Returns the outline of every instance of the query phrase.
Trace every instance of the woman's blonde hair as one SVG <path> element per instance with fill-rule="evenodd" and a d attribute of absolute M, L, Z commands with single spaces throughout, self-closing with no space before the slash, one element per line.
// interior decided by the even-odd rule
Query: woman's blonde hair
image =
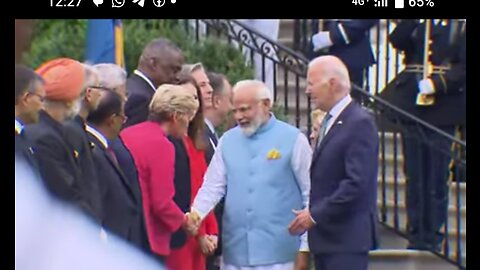
<path fill-rule="evenodd" d="M 311 111 L 311 115 L 312 123 L 314 123 L 324 116 L 325 114 L 326 113 L 319 109 L 318 109 Z"/>
<path fill-rule="evenodd" d="M 190 91 L 183 87 L 178 85 L 162 84 L 156 91 L 150 103 L 149 108 L 149 113 L 156 120 L 163 121 L 167 121 L 176 113 L 188 115 L 194 115 L 199 106 L 198 100 L 192 95 Z"/>

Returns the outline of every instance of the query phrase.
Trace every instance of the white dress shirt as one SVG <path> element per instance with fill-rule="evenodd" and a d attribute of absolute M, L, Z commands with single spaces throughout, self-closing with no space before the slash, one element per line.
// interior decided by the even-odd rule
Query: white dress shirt
<path fill-rule="evenodd" d="M 140 71 L 136 69 L 135 71 L 134 69 L 134 74 L 135 74 L 145 80 L 151 87 L 153 91 L 156 91 L 156 88 L 150 79 L 148 79 L 148 77 Z"/>
<path fill-rule="evenodd" d="M 207 215 L 224 196 L 227 188 L 226 169 L 222 156 L 222 148 L 223 140 L 220 139 L 215 153 L 205 175 L 204 182 L 197 195 L 192 205 L 192 210 L 198 213 L 202 219 Z M 312 150 L 305 135 L 300 133 L 294 145 L 291 162 L 292 169 L 294 173 L 299 187 L 301 191 L 303 205 L 307 209 L 309 204 L 310 184 L 310 168 L 312 156 Z M 292 269 L 293 263 L 288 263 L 271 265 L 267 266 L 249 267 L 239 267 L 230 265 L 226 265 L 221 269 L 232 270 L 267 270 L 276 269 L 274 270 Z M 306 231 L 301 237 L 301 243 L 299 251 L 308 251 L 308 237 Z"/>
<path fill-rule="evenodd" d="M 89 125 L 86 125 L 86 131 L 98 139 L 103 145 L 107 150 L 109 147 L 108 141 L 103 134 L 102 134 L 97 130 L 93 127 Z"/>
<path fill-rule="evenodd" d="M 211 132 L 213 134 L 216 136 L 216 132 L 214 127 L 212 123 L 206 118 L 205 117 L 204 121 Z M 209 136 L 209 141 L 211 145 L 214 150 L 215 152 L 217 147 L 214 143 L 210 137 Z M 217 137 L 217 141 L 219 138 Z"/>
<path fill-rule="evenodd" d="M 332 116 L 327 122 L 327 128 L 325 134 L 326 135 L 329 131 L 333 125 L 336 121 L 338 117 L 343 111 L 352 101 L 352 99 L 350 95 L 348 93 L 348 95 L 341 99 L 328 113 Z"/>
<path fill-rule="evenodd" d="M 15 129 L 19 135 L 20 134 L 21 134 L 23 130 L 24 127 L 22 123 L 20 123 L 16 118 L 15 120 Z"/>

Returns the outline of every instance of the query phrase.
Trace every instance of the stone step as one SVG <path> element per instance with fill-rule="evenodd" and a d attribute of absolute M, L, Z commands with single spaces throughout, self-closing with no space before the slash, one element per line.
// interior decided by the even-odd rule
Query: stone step
<path fill-rule="evenodd" d="M 449 233 L 451 233 L 451 236 L 455 236 L 458 227 L 457 220 L 457 210 L 456 206 L 449 205 L 448 210 L 448 221 Z M 403 231 L 405 231 L 407 227 L 407 217 L 406 206 L 405 202 L 399 201 L 397 204 L 398 220 L 399 228 Z M 387 223 L 393 227 L 395 225 L 394 221 L 395 209 L 395 205 L 394 200 L 387 200 L 385 206 L 386 213 Z M 460 208 L 461 220 L 460 222 L 461 224 L 460 228 L 462 233 L 466 233 L 466 206 Z M 379 210 L 379 216 L 381 219 L 381 209 L 383 209 L 383 205 L 382 198 L 379 193 L 377 203 Z"/>
<path fill-rule="evenodd" d="M 435 255 L 427 251 L 388 249 L 382 249 L 369 252 L 369 270 L 445 270 L 456 270 L 458 268 Z"/>
<path fill-rule="evenodd" d="M 460 207 L 466 207 L 466 183 L 460 183 L 460 191 L 458 195 L 457 190 L 458 188 L 456 183 L 450 183 L 449 194 L 449 205 L 453 207 L 457 207 L 457 195 L 461 196 L 460 197 Z M 386 193 L 386 197 L 387 201 L 395 201 L 395 192 L 394 188 L 395 184 L 393 176 L 391 177 L 387 177 L 383 183 L 381 176 L 379 177 L 378 188 L 378 198 L 381 199 L 383 195 L 383 188 L 385 185 Z M 399 202 L 405 202 L 406 182 L 405 178 L 397 178 L 397 186 L 398 198 Z"/>

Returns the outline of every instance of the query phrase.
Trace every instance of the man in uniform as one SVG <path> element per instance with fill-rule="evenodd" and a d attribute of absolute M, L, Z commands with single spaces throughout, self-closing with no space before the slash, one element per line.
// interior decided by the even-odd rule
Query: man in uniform
<path fill-rule="evenodd" d="M 381 96 L 393 104 L 449 134 L 453 136 L 458 125 L 465 125 L 466 119 L 466 42 L 465 21 L 455 20 L 401 20 L 389 37 L 390 41 L 394 47 L 404 53 L 406 68 L 382 91 Z M 447 184 L 450 156 L 438 151 L 440 149 L 448 151 L 451 147 L 451 141 L 438 133 L 423 127 L 419 127 L 418 131 L 425 138 L 421 141 L 414 137 L 416 133 L 405 132 L 403 136 L 405 171 L 407 179 L 407 192 L 406 196 L 408 224 L 408 229 L 410 236 L 409 248 L 416 249 L 432 249 L 439 250 L 444 237 L 440 230 L 447 218 L 448 196 L 448 188 Z M 429 38 L 428 64 L 431 68 L 426 79 L 422 75 L 424 71 L 425 37 Z M 434 98 L 433 105 L 417 105 L 417 94 L 422 94 Z M 430 35 L 426 34 L 427 25 L 430 25 Z M 436 147 L 428 146 L 425 142 L 430 143 Z"/>
<path fill-rule="evenodd" d="M 312 59 L 322 55 L 332 55 L 338 57 L 345 63 L 349 72 L 349 76 L 354 84 L 363 89 L 367 70 L 375 61 L 370 42 L 368 32 L 378 23 L 378 19 L 343 19 L 341 20 L 327 20 L 323 23 L 319 23 L 317 20 L 313 20 L 313 25 L 312 29 L 314 34 L 312 37 Z M 356 91 L 352 91 L 351 96 L 359 103 L 361 95 Z M 319 29 L 322 25 L 324 29 Z"/>

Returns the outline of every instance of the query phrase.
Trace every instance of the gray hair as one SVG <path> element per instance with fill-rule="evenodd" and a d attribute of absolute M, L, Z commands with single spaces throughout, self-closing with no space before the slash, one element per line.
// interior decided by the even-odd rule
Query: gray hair
<path fill-rule="evenodd" d="M 98 73 L 93 67 L 94 66 L 84 63 L 82 63 L 83 66 L 85 70 L 85 75 L 84 86 L 81 92 L 80 96 L 82 99 L 84 98 L 86 93 L 86 89 L 91 86 L 97 86 L 99 78 L 99 74 Z"/>
<path fill-rule="evenodd" d="M 268 87 L 264 82 L 257 80 L 244 80 L 237 82 L 233 88 L 234 93 L 238 91 L 243 88 L 255 88 L 257 91 L 257 97 L 258 101 L 266 99 L 273 103 L 273 99 L 270 91 Z"/>
<path fill-rule="evenodd" d="M 110 89 L 114 89 L 125 84 L 127 79 L 127 74 L 125 70 L 118 65 L 109 63 L 100 63 L 102 64 L 97 64 L 93 66 L 99 76 L 99 82 L 100 86 L 105 87 Z"/>

